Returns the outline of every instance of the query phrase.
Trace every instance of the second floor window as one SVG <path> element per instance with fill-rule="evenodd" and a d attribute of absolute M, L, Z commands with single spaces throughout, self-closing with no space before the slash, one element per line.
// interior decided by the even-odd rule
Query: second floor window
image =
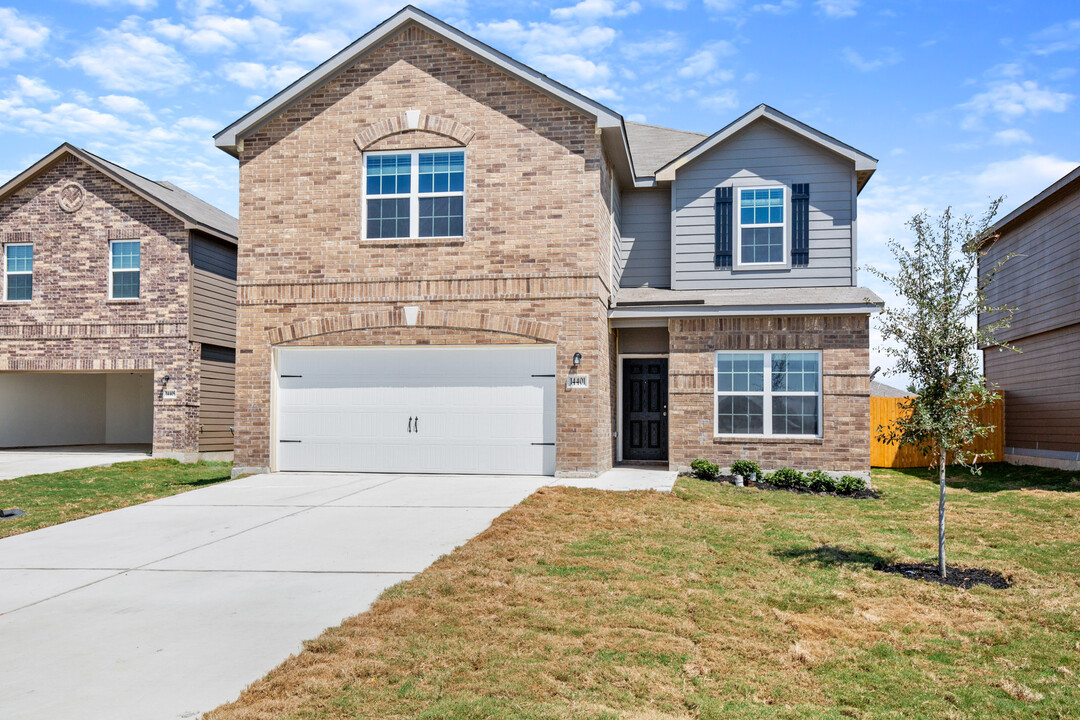
<path fill-rule="evenodd" d="M 416 151 L 372 153 L 365 154 L 365 234 L 368 239 L 460 237 L 464 235 L 464 196 L 465 152 L 460 150 L 447 151 Z"/>
<path fill-rule="evenodd" d="M 111 241 L 110 246 L 110 299 L 138 299 L 140 292 L 140 256 L 141 245 L 139 241 Z"/>
<path fill-rule="evenodd" d="M 4 247 L 4 299 L 8 301 L 28 301 L 32 299 L 33 276 L 33 246 L 29 244 L 9 244 Z"/>
<path fill-rule="evenodd" d="M 740 265 L 785 263 L 785 191 L 783 187 L 771 187 L 767 188 L 740 188 L 738 192 L 739 198 L 738 210 Z"/>

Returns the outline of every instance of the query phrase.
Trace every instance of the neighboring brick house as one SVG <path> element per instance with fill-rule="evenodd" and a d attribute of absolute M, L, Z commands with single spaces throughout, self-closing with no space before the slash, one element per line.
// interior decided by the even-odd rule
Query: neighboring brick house
<path fill-rule="evenodd" d="M 876 168 L 876 160 L 763 105 L 710 136 L 637 124 L 409 6 L 217 135 L 217 145 L 240 160 L 240 238 L 235 473 L 269 469 L 521 473 L 592 476 L 620 461 L 653 461 L 684 469 L 697 456 L 726 464 L 741 457 L 779 466 L 869 472 L 869 317 L 880 301 L 856 283 L 856 197 Z"/>
<path fill-rule="evenodd" d="M 232 453 L 233 374 L 235 346 L 236 219 L 166 182 L 154 182 L 67 143 L 0 187 L 0 423 L 0 447 L 118 444 L 151 446 L 154 455 L 192 461 L 202 454 L 218 457 Z"/>
<path fill-rule="evenodd" d="M 996 263 L 1010 257 L 989 285 L 987 303 L 991 307 L 1007 306 L 1014 309 L 1009 327 L 998 330 L 995 338 L 1021 351 L 1016 352 L 996 346 L 983 348 L 985 376 L 1004 393 L 1005 461 L 1080 471 L 1080 168 L 1076 168 L 997 222 L 980 262 L 980 274 L 986 274 Z M 983 314 L 979 321 L 984 326 L 998 320 L 996 315 Z"/>

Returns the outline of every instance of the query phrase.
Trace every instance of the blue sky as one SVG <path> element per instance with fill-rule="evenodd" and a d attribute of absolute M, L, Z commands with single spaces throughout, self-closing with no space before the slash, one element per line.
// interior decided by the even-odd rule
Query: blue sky
<path fill-rule="evenodd" d="M 585 0 L 546 3 L 472 0 L 435 0 L 418 6 L 621 112 L 628 119 L 710 133 L 763 101 L 880 159 L 879 170 L 860 197 L 860 262 L 888 267 L 887 238 L 905 236 L 904 221 L 920 209 L 938 210 L 947 204 L 978 211 L 990 197 L 1005 193 L 1007 211 L 1070 170 L 1080 161 L 1080 7 L 1074 2 L 1015 2 L 987 0 Z M 237 203 L 236 161 L 213 147 L 211 135 L 400 8 L 399 2 L 334 0 L 35 0 L 6 5 L 0 2 L 0 180 L 7 179 L 67 139 L 154 179 L 168 179 L 235 214 Z M 888 364 L 876 351 L 873 364 Z M 867 272 L 859 280 L 875 288 Z"/>

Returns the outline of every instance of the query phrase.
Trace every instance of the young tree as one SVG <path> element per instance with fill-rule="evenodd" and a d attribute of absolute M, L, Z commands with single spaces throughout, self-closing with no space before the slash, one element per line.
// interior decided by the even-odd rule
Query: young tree
<path fill-rule="evenodd" d="M 946 578 L 945 541 L 946 468 L 949 456 L 977 474 L 976 457 L 964 449 L 978 437 L 986 436 L 994 427 L 981 425 L 974 412 L 1000 398 L 988 387 L 979 367 L 978 345 L 1008 346 L 995 340 L 995 332 L 1008 326 L 1013 308 L 986 306 L 986 288 L 1011 255 L 979 274 L 978 264 L 1002 199 L 997 198 L 979 219 L 967 214 L 956 218 L 949 207 L 933 221 L 925 211 L 915 216 L 906 224 L 916 235 L 912 247 L 891 239 L 889 246 L 899 268 L 894 272 L 867 268 L 895 291 L 904 304 L 883 309 L 878 324 L 885 342 L 884 352 L 895 360 L 893 374 L 908 374 L 917 393 L 901 405 L 911 412 L 893 426 L 878 428 L 880 439 L 885 443 L 918 446 L 936 462 L 940 488 L 938 523 L 938 558 L 940 577 Z M 980 328 L 978 322 L 980 312 L 997 316 L 993 322 Z"/>

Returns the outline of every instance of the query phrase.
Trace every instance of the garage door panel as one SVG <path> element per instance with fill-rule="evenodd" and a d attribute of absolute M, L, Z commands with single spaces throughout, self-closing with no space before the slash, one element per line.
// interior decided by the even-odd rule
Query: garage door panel
<path fill-rule="evenodd" d="M 555 456 L 554 443 L 555 429 L 554 347 L 487 347 L 465 348 L 292 348 L 278 350 L 278 440 L 278 468 L 282 470 L 323 470 L 393 472 L 554 474 Z"/>

